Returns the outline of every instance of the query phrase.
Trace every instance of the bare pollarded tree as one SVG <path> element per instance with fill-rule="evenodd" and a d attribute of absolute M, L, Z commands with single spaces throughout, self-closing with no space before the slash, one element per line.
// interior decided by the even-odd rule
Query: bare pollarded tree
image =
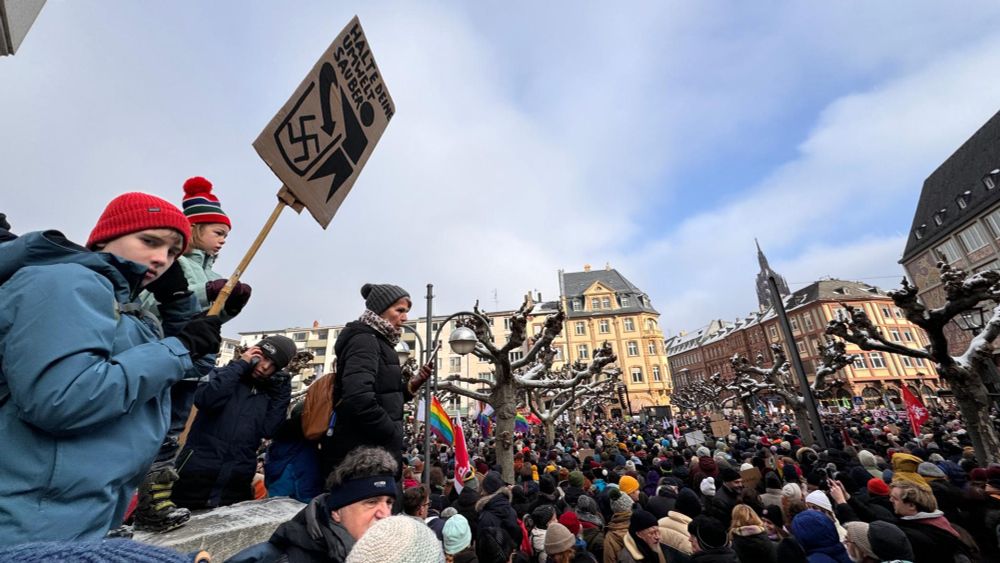
<path fill-rule="evenodd" d="M 710 381 L 697 381 L 674 389 L 671 394 L 671 403 L 679 408 L 684 410 L 697 412 L 705 410 L 716 410 L 721 407 L 720 402 L 720 389 Z"/>
<path fill-rule="evenodd" d="M 841 338 L 866 350 L 877 351 L 933 361 L 941 378 L 948 382 L 968 426 L 968 431 L 980 463 L 1000 461 L 1000 437 L 990 417 L 992 404 L 986 383 L 996 377 L 996 370 L 992 360 L 993 342 L 1000 333 L 1000 306 L 994 307 L 992 316 L 980 333 L 974 336 L 966 350 L 958 356 L 951 356 L 944 327 L 957 316 L 976 307 L 982 302 L 1000 303 L 1000 272 L 986 271 L 970 276 L 964 271 L 939 261 L 937 266 L 944 286 L 946 300 L 943 306 L 931 309 L 918 301 L 918 289 L 903 278 L 900 290 L 888 292 L 890 296 L 909 321 L 923 329 L 929 338 L 929 345 L 923 349 L 910 348 L 887 340 L 862 310 L 842 303 L 850 318 L 831 321 L 827 328 L 827 333 Z"/>
<path fill-rule="evenodd" d="M 480 317 L 470 317 L 461 321 L 462 325 L 472 329 L 476 334 L 478 342 L 473 354 L 493 365 L 493 378 L 449 376 L 437 388 L 492 405 L 496 417 L 495 452 L 505 482 L 514 482 L 513 457 L 513 444 L 514 424 L 519 397 L 529 390 L 562 390 L 588 383 L 599 376 L 607 365 L 617 360 L 607 343 L 596 351 L 591 362 L 580 370 L 572 369 L 566 378 L 554 379 L 543 377 L 550 370 L 551 360 L 547 366 L 545 357 L 539 358 L 540 354 L 552 354 L 551 343 L 562 332 L 565 315 L 561 308 L 546 316 L 543 329 L 531 342 L 525 355 L 517 360 L 510 360 L 510 353 L 523 347 L 527 339 L 527 321 L 532 309 L 532 302 L 528 298 L 510 320 L 510 335 L 504 345 L 498 346 L 494 343 L 489 329 Z M 478 390 L 461 387 L 460 382 L 476 386 Z M 473 311 L 481 315 L 477 304 Z"/>
<path fill-rule="evenodd" d="M 798 382 L 788 363 L 782 346 L 775 344 L 771 345 L 772 358 L 771 365 L 767 367 L 765 358 L 759 353 L 754 364 L 744 357 L 736 355 L 730 361 L 736 373 L 736 385 L 740 393 L 751 395 L 758 395 L 768 393 L 778 395 L 793 412 L 802 436 L 803 443 L 810 445 L 814 442 L 812 433 L 808 431 L 811 427 L 805 399 Z M 832 341 L 826 344 L 822 351 L 822 362 L 810 387 L 810 391 L 816 396 L 823 397 L 834 384 L 842 381 L 836 376 L 843 368 L 855 360 L 857 356 L 853 354 L 847 354 L 844 342 Z M 823 429 L 812 429 L 818 434 Z"/>
<path fill-rule="evenodd" d="M 555 422 L 570 409 L 582 408 L 585 403 L 594 398 L 611 395 L 622 372 L 617 368 L 608 368 L 570 387 L 562 388 L 526 388 L 527 406 L 542 422 L 547 442 L 551 447 L 555 438 Z M 590 370 L 588 365 L 577 362 L 572 365 L 564 365 L 561 369 L 555 370 L 549 369 L 536 374 L 533 380 L 537 381 L 548 380 L 566 381 L 576 378 L 576 374 Z M 601 361 L 613 361 L 614 355 L 610 353 L 610 348 L 600 348 L 598 354 L 605 353 Z M 594 362 L 598 359 L 595 354 Z"/>

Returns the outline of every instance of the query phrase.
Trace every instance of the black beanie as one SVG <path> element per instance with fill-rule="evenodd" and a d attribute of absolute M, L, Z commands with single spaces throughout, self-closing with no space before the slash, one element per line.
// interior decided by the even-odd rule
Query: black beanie
<path fill-rule="evenodd" d="M 691 518 L 694 518 L 700 515 L 702 511 L 702 505 L 696 493 L 691 488 L 683 488 L 679 493 L 673 509 Z"/>
<path fill-rule="evenodd" d="M 762 519 L 768 520 L 777 528 L 782 528 L 784 525 L 784 517 L 781 508 L 777 505 L 767 505 L 764 509 L 761 515 Z"/>
<path fill-rule="evenodd" d="M 400 287 L 395 285 L 387 284 L 373 284 L 365 283 L 361 289 L 361 294 L 365 299 L 366 308 L 379 315 L 389 308 L 392 304 L 402 298 L 410 298 L 409 293 Z"/>
<path fill-rule="evenodd" d="M 501 488 L 505 486 L 501 476 L 497 471 L 490 471 L 486 475 L 482 485 L 483 491 L 487 494 L 492 494 Z"/>
<path fill-rule="evenodd" d="M 629 531 L 634 534 L 651 527 L 657 525 L 657 518 L 645 510 L 640 508 L 633 512 L 630 518 Z"/>
<path fill-rule="evenodd" d="M 874 521 L 869 524 L 868 537 L 872 552 L 882 560 L 891 560 L 895 559 L 914 560 L 914 553 L 907 535 L 898 527 L 893 524 L 882 521 Z"/>
<path fill-rule="evenodd" d="M 273 335 L 264 338 L 256 345 L 261 349 L 265 356 L 275 364 L 276 371 L 284 369 L 294 357 L 298 350 L 293 340 L 281 335 Z"/>
<path fill-rule="evenodd" d="M 730 467 L 723 467 L 720 471 L 720 478 L 723 483 L 731 482 L 736 480 L 741 479 L 740 473 Z"/>
<path fill-rule="evenodd" d="M 727 542 L 727 534 L 726 529 L 720 521 L 714 518 L 707 516 L 698 516 L 691 521 L 688 525 L 688 530 L 689 534 L 695 537 L 702 549 L 707 550 L 724 547 Z"/>

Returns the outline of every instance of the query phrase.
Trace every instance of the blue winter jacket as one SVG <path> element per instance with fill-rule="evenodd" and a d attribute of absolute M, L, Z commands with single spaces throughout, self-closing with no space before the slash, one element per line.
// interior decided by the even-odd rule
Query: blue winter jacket
<path fill-rule="evenodd" d="M 0 246 L 0 453 L 0 545 L 52 540 L 97 540 L 120 523 L 132 496 L 160 446 L 169 424 L 170 402 L 169 389 L 192 365 L 187 349 L 175 338 L 160 339 L 156 320 L 144 316 L 133 301 L 146 267 L 103 253 L 91 252 L 70 242 L 55 231 L 28 234 Z M 181 315 L 168 310 L 164 319 L 181 322 Z"/>
<path fill-rule="evenodd" d="M 834 522 L 823 513 L 817 510 L 806 510 L 796 515 L 791 524 L 791 530 L 795 538 L 806 552 L 809 563 L 851 563 L 845 547 L 841 542 Z"/>

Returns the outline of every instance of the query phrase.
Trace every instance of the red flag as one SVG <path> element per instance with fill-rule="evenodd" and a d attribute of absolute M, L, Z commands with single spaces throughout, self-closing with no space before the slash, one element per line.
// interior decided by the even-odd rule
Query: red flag
<path fill-rule="evenodd" d="M 677 422 L 675 417 L 673 420 L 673 435 L 675 439 L 675 440 L 679 440 L 681 436 L 681 433 L 679 428 L 678 427 Z"/>
<path fill-rule="evenodd" d="M 464 480 L 471 470 L 470 463 L 465 441 L 464 430 L 462 427 L 460 418 L 456 418 L 454 422 L 455 475 L 455 489 L 460 493 L 462 491 Z"/>
<path fill-rule="evenodd" d="M 919 429 L 929 418 L 929 413 L 922 403 L 920 399 L 912 394 L 907 387 L 902 386 L 902 395 L 915 437 L 920 435 Z"/>

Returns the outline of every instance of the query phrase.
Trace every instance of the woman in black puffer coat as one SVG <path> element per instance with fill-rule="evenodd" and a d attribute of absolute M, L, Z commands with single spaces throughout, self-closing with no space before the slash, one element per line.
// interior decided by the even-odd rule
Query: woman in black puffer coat
<path fill-rule="evenodd" d="M 361 290 L 367 308 L 358 320 L 350 322 L 338 336 L 334 347 L 337 360 L 334 387 L 334 409 L 336 419 L 332 434 L 321 440 L 321 474 L 326 475 L 356 447 L 363 445 L 383 448 L 393 454 L 402 468 L 403 418 L 403 405 L 411 399 L 430 374 L 430 366 L 424 366 L 418 375 L 406 383 L 402 379 L 400 364 L 395 350 L 412 304 L 408 293 L 398 286 L 365 284 Z"/>

